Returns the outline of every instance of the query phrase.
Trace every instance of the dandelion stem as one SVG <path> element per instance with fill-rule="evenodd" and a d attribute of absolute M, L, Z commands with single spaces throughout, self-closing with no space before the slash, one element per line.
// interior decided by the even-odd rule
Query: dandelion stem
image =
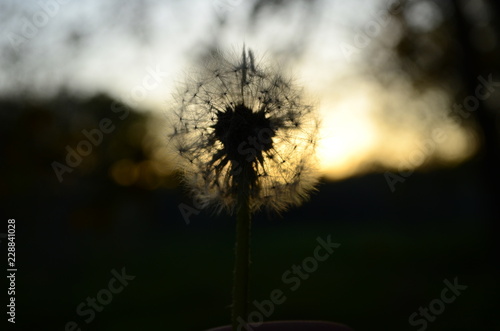
<path fill-rule="evenodd" d="M 233 330 L 236 331 L 238 327 L 242 323 L 246 325 L 248 313 L 249 281 L 250 253 L 250 239 L 251 217 L 249 205 L 249 185 L 242 184 L 238 196 L 236 235 L 235 258 L 233 286 L 232 321 Z"/>
<path fill-rule="evenodd" d="M 241 86 L 241 90 L 242 104 L 246 103 L 245 102 L 244 97 L 244 88 L 247 78 L 247 67 L 245 50 L 245 46 L 243 46 L 242 61 L 242 71 Z"/>

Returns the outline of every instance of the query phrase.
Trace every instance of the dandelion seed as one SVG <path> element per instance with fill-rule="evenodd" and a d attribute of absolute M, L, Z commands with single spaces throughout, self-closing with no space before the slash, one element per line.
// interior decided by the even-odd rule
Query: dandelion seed
<path fill-rule="evenodd" d="M 248 200 L 250 213 L 265 208 L 280 212 L 291 206 L 300 205 L 317 182 L 314 170 L 314 143 L 318 125 L 313 107 L 304 102 L 301 90 L 293 86 L 292 81 L 285 78 L 281 72 L 271 67 L 262 67 L 257 64 L 253 52 L 244 50 L 240 56 L 227 56 L 219 52 L 209 60 L 199 74 L 186 83 L 177 97 L 178 102 L 174 110 L 175 118 L 170 138 L 172 145 L 178 150 L 179 166 L 183 171 L 186 184 L 203 207 L 214 207 L 218 211 L 225 210 L 232 213 L 237 206 L 237 196 L 248 186 Z"/>

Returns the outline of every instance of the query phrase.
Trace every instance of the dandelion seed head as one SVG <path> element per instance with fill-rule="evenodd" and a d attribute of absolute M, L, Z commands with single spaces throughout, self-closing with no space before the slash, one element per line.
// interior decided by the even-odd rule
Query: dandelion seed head
<path fill-rule="evenodd" d="M 313 107 L 305 103 L 302 91 L 278 70 L 271 67 L 263 67 L 256 61 L 253 52 L 244 49 L 240 55 L 229 56 L 220 52 L 213 55 L 202 67 L 200 71 L 185 83 L 177 93 L 173 110 L 174 117 L 169 136 L 171 146 L 175 149 L 179 167 L 182 171 L 184 180 L 202 207 L 214 206 L 217 211 L 225 210 L 231 213 L 236 206 L 238 194 L 248 186 L 248 199 L 252 213 L 264 207 L 279 212 L 290 206 L 301 205 L 317 182 L 314 153 L 318 128 L 318 121 Z"/>

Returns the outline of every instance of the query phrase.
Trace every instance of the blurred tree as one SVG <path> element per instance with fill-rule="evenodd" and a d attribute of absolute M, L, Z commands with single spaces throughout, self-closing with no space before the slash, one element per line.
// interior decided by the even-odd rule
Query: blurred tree
<path fill-rule="evenodd" d="M 119 196 L 144 193 L 157 188 L 175 186 L 175 181 L 171 175 L 168 163 L 154 155 L 158 148 L 149 134 L 150 121 L 157 121 L 150 114 L 136 111 L 104 95 L 98 95 L 88 99 L 80 99 L 63 94 L 57 98 L 45 101 L 37 100 L 0 100 L 1 139 L 0 144 L 1 165 L 0 180 L 0 198 L 7 209 L 22 213 L 36 213 L 25 218 L 32 219 L 46 215 L 66 215 L 60 219 L 70 219 L 84 226 L 109 224 L 114 219 L 108 215 L 117 204 L 123 204 L 126 199 L 119 200 Z M 102 120 L 107 120 L 113 129 L 108 133 L 99 130 Z M 25 205 L 36 206 L 33 210 Z M 62 168 L 67 170 L 58 173 Z"/>
<path fill-rule="evenodd" d="M 480 139 L 480 148 L 475 158 L 479 170 L 484 178 L 483 183 L 490 201 L 486 201 L 489 207 L 492 230 L 497 233 L 500 216 L 500 176 L 497 170 L 500 166 L 500 75 L 499 12 L 500 5 L 494 1 L 465 1 L 453 0 L 443 1 L 421 0 L 402 1 L 402 10 L 391 18 L 396 21 L 392 26 L 398 28 L 385 30 L 383 35 L 374 42 L 364 58 L 369 65 L 370 71 L 383 84 L 390 85 L 392 78 L 404 75 L 411 83 L 417 94 L 436 88 L 446 91 L 454 102 L 447 111 L 448 117 L 468 130 L 474 130 Z M 393 46 L 384 42 L 385 37 L 391 40 L 394 34 L 399 35 Z"/>
<path fill-rule="evenodd" d="M 489 272 L 498 278 L 498 262 L 500 224 L 500 143 L 500 4 L 493 0 L 462 1 L 458 0 L 439 1 L 435 0 L 405 0 L 401 13 L 393 17 L 396 21 L 401 35 L 398 42 L 392 47 L 388 47 L 382 42 L 376 44 L 375 50 L 383 55 L 385 61 L 374 63 L 372 53 L 367 58 L 373 65 L 375 76 L 383 80 L 389 76 L 387 72 L 406 75 L 416 91 L 426 91 L 437 87 L 446 91 L 453 101 L 448 112 L 449 116 L 466 130 L 474 130 L 480 141 L 479 150 L 472 160 L 479 175 L 485 195 L 484 203 L 488 211 L 485 224 L 489 236 L 488 245 L 489 256 L 476 258 L 488 260 Z M 483 307 L 488 319 L 495 314 L 493 307 Z M 477 216 L 476 222 L 484 221 Z M 385 32 L 393 35 L 394 30 Z"/>

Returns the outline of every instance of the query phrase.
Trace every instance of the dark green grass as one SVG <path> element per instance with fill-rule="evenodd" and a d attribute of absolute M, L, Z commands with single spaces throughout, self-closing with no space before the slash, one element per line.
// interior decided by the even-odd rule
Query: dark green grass
<path fill-rule="evenodd" d="M 456 301 L 446 306 L 445 311 L 428 325 L 428 330 L 473 330 L 480 326 L 493 330 L 486 320 L 486 313 L 495 305 L 496 282 L 485 263 L 485 234 L 480 224 L 472 222 L 430 224 L 398 229 L 392 225 L 348 223 L 321 223 L 305 222 L 289 224 L 284 220 L 267 225 L 259 223 L 254 226 L 252 240 L 251 298 L 260 302 L 268 298 L 272 289 L 280 289 L 286 297 L 285 303 L 275 307 L 273 314 L 265 320 L 296 319 L 330 320 L 347 324 L 358 330 L 418 330 L 408 324 L 408 317 L 420 307 L 439 297 L 444 285 L 442 280 L 458 277 L 459 283 L 469 286 Z M 28 325 L 40 325 L 37 320 L 46 325 L 58 325 L 61 331 L 68 320 L 79 322 L 82 330 L 172 330 L 176 331 L 201 330 L 220 325 L 229 324 L 234 235 L 231 229 L 215 230 L 187 227 L 177 231 L 149 233 L 132 243 L 83 240 L 80 248 L 85 252 L 77 264 L 65 273 L 54 272 L 55 277 L 41 277 L 36 274 L 23 274 L 24 294 L 49 304 L 32 303 L 26 307 L 25 314 L 33 317 Z M 112 267 L 118 270 L 122 267 L 136 277 L 123 292 L 116 295 L 111 303 L 88 325 L 75 311 L 78 304 L 107 286 Z M 328 235 L 341 246 L 299 285 L 296 291 L 282 281 L 283 273 L 313 254 L 318 236 L 326 239 Z"/>

